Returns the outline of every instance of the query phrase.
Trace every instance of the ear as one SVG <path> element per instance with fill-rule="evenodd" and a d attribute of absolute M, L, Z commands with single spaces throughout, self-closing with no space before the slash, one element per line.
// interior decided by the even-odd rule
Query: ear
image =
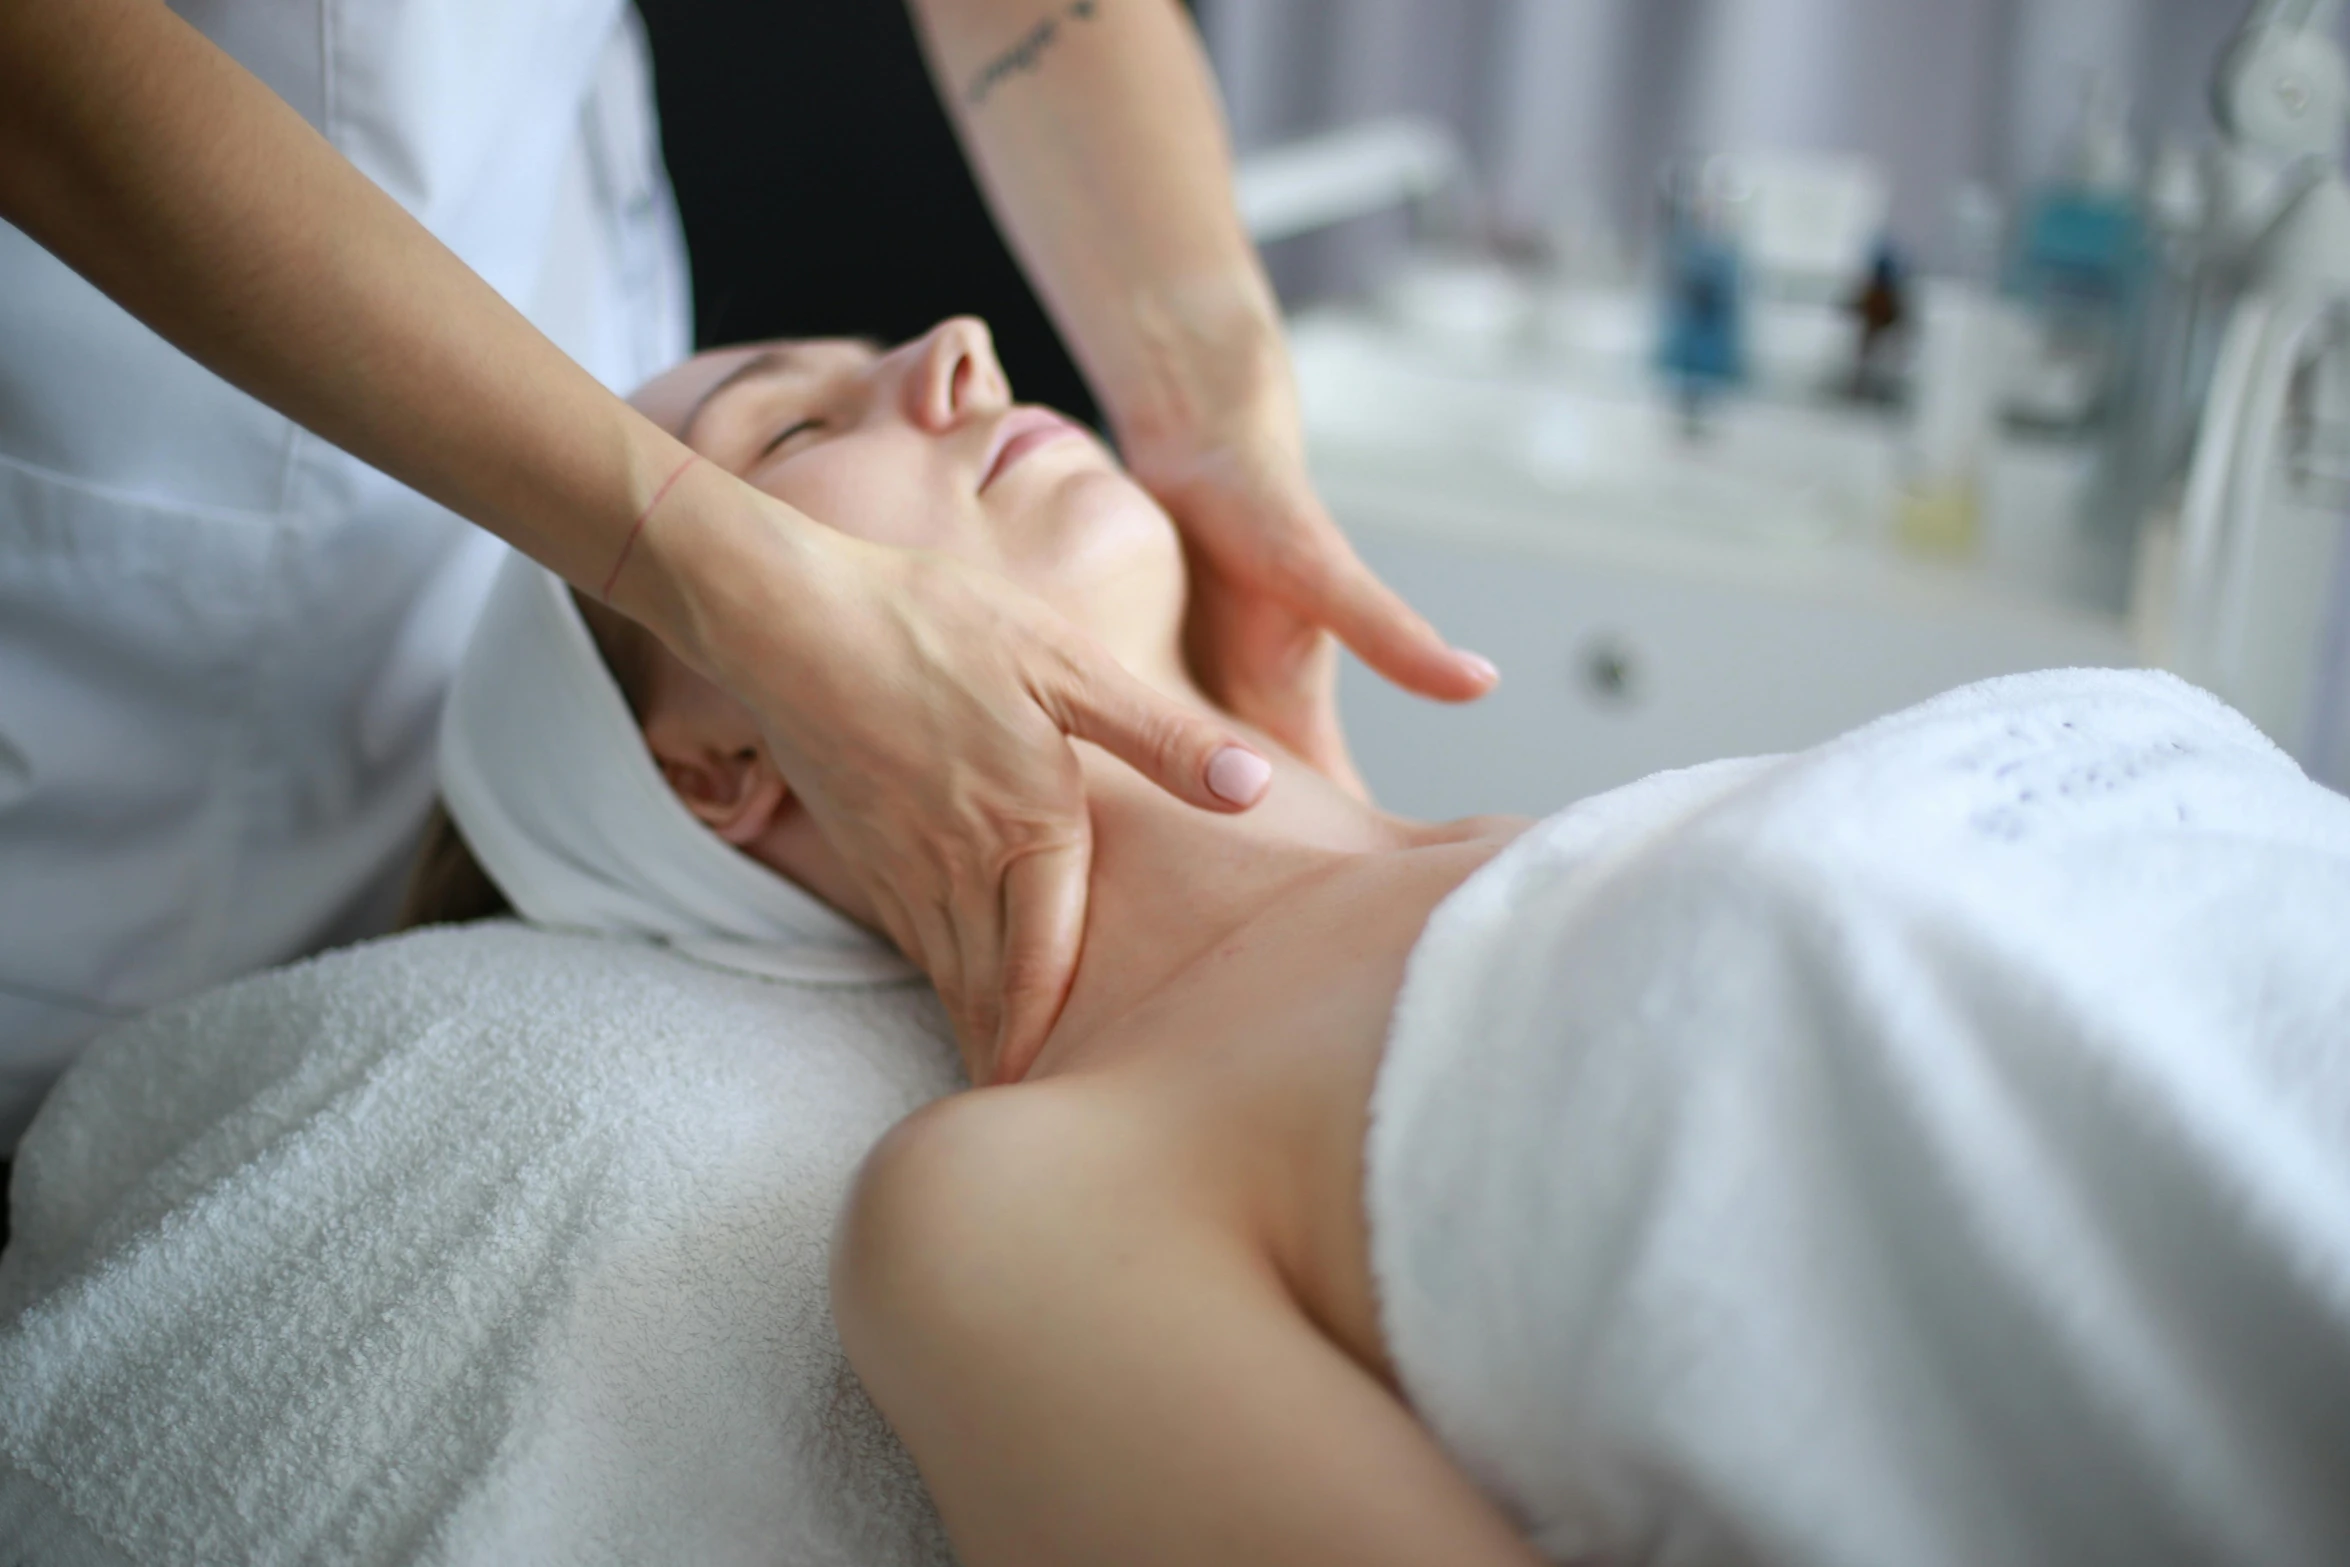
<path fill-rule="evenodd" d="M 773 825 L 791 795 L 788 786 L 760 744 L 728 748 L 712 745 L 663 746 L 655 739 L 652 749 L 664 778 L 689 811 L 728 844 L 741 848 L 763 837 Z"/>

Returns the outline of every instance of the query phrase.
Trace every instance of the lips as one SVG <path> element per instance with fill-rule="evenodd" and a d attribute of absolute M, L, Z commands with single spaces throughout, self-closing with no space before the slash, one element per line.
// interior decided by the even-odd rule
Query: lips
<path fill-rule="evenodd" d="M 1047 408 L 1022 405 L 1004 416 L 994 431 L 979 488 L 984 490 L 1029 453 L 1063 438 L 1079 433 L 1079 427 L 1061 415 Z"/>

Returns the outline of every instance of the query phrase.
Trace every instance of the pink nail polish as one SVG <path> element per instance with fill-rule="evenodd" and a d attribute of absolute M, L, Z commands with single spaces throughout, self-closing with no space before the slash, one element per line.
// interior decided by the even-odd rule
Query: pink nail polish
<path fill-rule="evenodd" d="M 1272 776 L 1272 769 L 1267 760 L 1237 746 L 1228 746 L 1215 753 L 1207 768 L 1206 779 L 1209 789 L 1220 798 L 1235 805 L 1251 805 L 1262 795 Z"/>

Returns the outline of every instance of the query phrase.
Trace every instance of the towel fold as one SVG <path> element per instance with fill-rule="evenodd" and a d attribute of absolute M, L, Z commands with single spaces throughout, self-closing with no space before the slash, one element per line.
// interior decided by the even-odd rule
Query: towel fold
<path fill-rule="evenodd" d="M 1809 1565 L 2350 1562 L 2350 801 L 2314 785 L 2236 713 L 2168 676 L 2066 671 L 1958 691 L 1801 755 L 1665 775 L 1577 806 L 1526 835 L 1441 905 L 1413 955 L 1374 1100 L 1367 1175 L 1375 1270 L 1390 1346 L 1415 1409 L 1553 1559 Z"/>
<path fill-rule="evenodd" d="M 808 1563 L 882 1567 L 950 1560 L 911 1463 L 863 1396 L 833 1337 L 824 1278 L 833 1218 L 862 1154 L 891 1123 L 956 1082 L 953 1051 L 935 997 L 919 984 L 852 989 L 763 981 L 637 942 L 492 925 L 415 933 L 258 977 L 135 1023 L 95 1044 L 48 1101 L 17 1154 L 14 1237 L 0 1266 L 0 1535 L 46 1562 Z"/>
<path fill-rule="evenodd" d="M 781 876 L 721 841 L 684 809 L 655 765 L 621 690 L 604 664 L 565 583 L 530 560 L 512 553 L 503 562 L 454 679 L 440 727 L 439 777 L 444 802 L 477 860 L 524 918 L 550 928 L 649 936 L 764 974 L 852 984 L 911 977 L 915 969 L 884 942 Z"/>

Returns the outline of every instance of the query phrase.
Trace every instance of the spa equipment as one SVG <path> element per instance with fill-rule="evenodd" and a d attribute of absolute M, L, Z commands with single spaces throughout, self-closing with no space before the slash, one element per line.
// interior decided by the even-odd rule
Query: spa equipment
<path fill-rule="evenodd" d="M 2342 685 L 2350 670 L 2328 667 L 2350 653 L 2328 637 L 2344 583 L 2343 517 L 2350 490 L 2350 277 L 2344 290 L 2251 296 L 2236 306 L 2220 350 L 2175 529 L 2158 537 L 2148 567 L 2148 591 L 2166 594 L 2158 651 L 2163 662 L 2223 695 L 2313 765 L 2346 764 Z"/>
<path fill-rule="evenodd" d="M 1962 279 L 1925 278 L 1918 289 L 1904 409 L 1857 408 L 1828 393 L 1850 366 L 1852 331 L 1835 304 L 1807 304 L 1801 284 L 1863 269 L 1886 194 L 1869 170 L 1719 159 L 1723 190 L 1782 189 L 1787 200 L 1724 200 L 1727 255 L 1750 285 L 1736 331 L 1672 333 L 1682 368 L 1747 382 L 1693 420 L 1659 384 L 1659 310 L 1654 279 L 1546 278 L 1494 258 L 1408 257 L 1369 300 L 1309 310 L 1292 328 L 1309 443 L 1323 495 L 1373 566 L 1416 605 L 1496 658 L 1506 677 L 1496 694 L 1466 709 L 1435 709 L 1349 673 L 1343 693 L 1358 760 L 1382 799 L 1431 816 L 1507 804 L 1523 810 L 1715 755 L 1795 748 L 1965 681 L 2038 667 L 2158 664 L 2210 685 L 2336 786 L 2350 781 L 2350 567 L 2337 540 L 2350 499 L 2350 315 L 2336 301 L 2350 299 L 2350 195 L 2335 167 L 2350 105 L 2330 0 L 2265 0 L 2222 61 L 2214 97 L 2229 141 L 2208 178 L 2195 182 L 2176 154 L 2158 162 L 2150 208 L 2176 254 L 2191 223 L 2207 324 L 2246 300 L 2208 387 L 2193 352 L 2158 361 L 2179 384 L 2129 406 L 2160 405 L 2159 430 L 2124 442 L 2109 429 L 2002 423 L 2039 342 L 2017 301 L 1994 296 L 1997 209 L 1981 191 L 1962 197 Z M 2107 105 L 2079 165 L 2111 210 L 2123 169 Z M 2178 528 L 2142 529 L 2194 447 Z M 2123 289 L 2120 240 L 2099 250 L 2098 289 Z M 2049 267 L 2066 255 L 2062 223 L 2033 234 Z"/>
<path fill-rule="evenodd" d="M 1744 382 L 1746 375 L 1745 326 L 1746 283 L 1739 236 L 1726 210 L 1732 202 L 1726 172 L 1714 164 L 1678 170 L 1667 184 L 1659 369 L 1673 389 L 1693 433 L 1701 426 L 1705 407 L 1719 394 Z"/>
<path fill-rule="evenodd" d="M 1455 184 L 1466 166 L 1457 138 L 1441 123 L 1419 117 L 1399 116 L 1372 120 L 1240 159 L 1234 173 L 1240 213 L 1251 237 L 1262 245 L 1395 207 L 1425 203 Z"/>
<path fill-rule="evenodd" d="M 1921 556 L 1897 537 L 1907 425 L 1873 410 L 1765 396 L 1723 399 L 1696 442 L 1641 355 L 1594 367 L 1527 351 L 1503 360 L 1432 339 L 1371 311 L 1336 309 L 1298 319 L 1291 329 L 1310 454 L 1321 493 L 1368 562 L 1423 612 L 1496 659 L 1505 678 L 1485 700 L 1458 708 L 1419 702 L 1348 666 L 1341 695 L 1357 760 L 1379 798 L 1401 811 L 1436 818 L 1495 808 L 1535 813 L 1661 769 L 1732 755 L 1794 750 L 1964 682 L 2037 667 L 2138 663 L 2128 618 L 2070 590 L 2069 521 L 2090 481 L 2094 451 L 2083 444 L 1997 440 L 1980 456 L 1980 551 L 1964 562 Z"/>
<path fill-rule="evenodd" d="M 2212 362 L 2174 524 L 2158 518 L 2141 569 L 2141 595 L 2155 602 L 2152 648 L 2161 661 L 2218 691 L 2309 763 L 2350 781 L 2350 628 L 2350 549 L 2345 548 L 2343 518 L 2350 509 L 2350 189 L 2339 153 L 2350 120 L 2350 76 L 2331 31 L 2339 0 L 2262 0 L 2222 60 L 2213 94 L 2225 141 L 2212 163 L 2204 230 L 2193 238 L 2200 291 L 2226 305 L 2225 328 Z"/>

